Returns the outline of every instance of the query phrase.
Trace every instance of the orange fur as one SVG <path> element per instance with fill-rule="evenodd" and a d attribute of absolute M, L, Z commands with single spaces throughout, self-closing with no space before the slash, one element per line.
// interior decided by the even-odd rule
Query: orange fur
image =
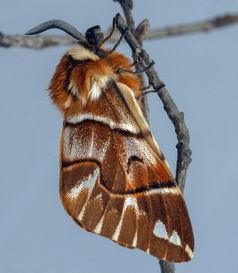
<path fill-rule="evenodd" d="M 88 96 L 90 90 L 94 81 L 99 82 L 101 77 L 107 77 L 127 85 L 128 87 L 132 89 L 136 97 L 140 95 L 141 91 L 141 82 L 138 76 L 125 72 L 118 73 L 119 68 L 130 70 L 132 65 L 128 58 L 124 57 L 123 55 L 116 52 L 114 52 L 104 58 L 100 58 L 96 60 L 86 61 L 81 61 L 83 62 L 73 60 L 71 56 L 65 54 L 58 65 L 51 81 L 49 88 L 51 97 L 53 101 L 65 117 L 72 115 L 77 114 L 84 105 L 91 102 Z M 78 96 L 69 90 L 69 86 L 74 86 L 74 91 L 79 93 Z"/>
<path fill-rule="evenodd" d="M 132 65 L 129 59 L 124 56 L 123 55 L 116 52 L 114 52 L 108 56 L 107 59 L 108 62 L 112 67 L 115 72 L 120 68 L 126 69 L 131 71 L 132 69 L 131 70 Z M 135 96 L 139 96 L 141 92 L 141 83 L 140 79 L 136 75 L 129 73 L 124 72 L 119 74 L 119 78 L 118 81 L 125 84 L 134 91 L 135 95 Z"/>

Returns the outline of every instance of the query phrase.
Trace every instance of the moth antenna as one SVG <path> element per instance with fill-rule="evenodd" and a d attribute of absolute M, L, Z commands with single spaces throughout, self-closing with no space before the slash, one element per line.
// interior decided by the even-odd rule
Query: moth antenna
<path fill-rule="evenodd" d="M 74 27 L 68 23 L 62 20 L 54 19 L 53 19 L 40 24 L 37 26 L 31 29 L 24 34 L 28 35 L 32 35 L 36 34 L 41 33 L 49 29 L 56 28 L 62 30 L 74 38 L 78 40 L 83 40 L 85 39 L 83 35 Z"/>

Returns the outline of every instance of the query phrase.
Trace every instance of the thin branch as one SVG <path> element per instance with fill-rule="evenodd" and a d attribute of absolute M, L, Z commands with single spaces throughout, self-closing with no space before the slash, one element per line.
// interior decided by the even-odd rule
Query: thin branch
<path fill-rule="evenodd" d="M 134 20 L 132 14 L 132 12 L 131 12 L 133 8 L 133 0 L 112 0 L 115 2 L 119 2 L 123 10 L 126 20 L 128 26 L 134 35 L 135 31 L 135 27 Z"/>
<path fill-rule="evenodd" d="M 189 147 L 189 133 L 186 125 L 184 119 L 184 113 L 179 111 L 175 103 L 171 97 L 166 87 L 162 87 L 158 93 L 158 94 L 164 105 L 164 108 L 173 124 L 177 135 L 178 141 L 177 147 L 180 164 L 177 164 L 176 179 L 178 184 L 183 191 L 184 188 L 184 183 L 186 176 L 186 171 L 191 160 L 191 151 Z M 136 53 L 140 58 L 142 60 L 141 65 L 144 70 L 152 61 L 149 55 L 138 43 L 135 37 L 130 30 L 125 33 L 125 39 L 132 51 Z M 146 70 L 146 74 L 150 83 L 155 90 L 160 86 L 162 82 L 158 74 L 152 66 L 150 69 Z M 120 14 L 118 14 L 117 23 L 116 23 L 119 30 L 123 33 L 127 27 L 126 23 Z"/>
<path fill-rule="evenodd" d="M 145 39 L 150 40 L 159 39 L 168 37 L 188 34 L 200 32 L 209 32 L 217 29 L 220 28 L 226 27 L 238 23 L 238 13 L 233 13 L 235 14 L 230 14 L 220 15 L 210 19 L 198 22 L 191 23 L 174 26 L 166 26 L 168 27 L 152 29 L 145 38 Z"/>
<path fill-rule="evenodd" d="M 2 33 L 0 33 L 0 47 L 21 47 L 35 49 L 41 49 L 46 48 L 52 46 L 61 46 L 72 45 L 77 43 L 77 40 L 69 36 L 59 35 L 38 35 L 30 37 L 25 35 L 5 35 Z"/>
<path fill-rule="evenodd" d="M 146 39 L 145 38 L 149 31 L 150 26 L 149 21 L 148 19 L 145 19 L 139 23 L 135 30 L 134 36 L 135 34 L 136 39 L 142 42 L 142 41 Z"/>
<path fill-rule="evenodd" d="M 142 46 L 143 41 L 142 39 L 143 35 L 145 37 L 149 27 L 149 23 L 147 19 L 143 20 L 135 29 L 135 25 L 132 13 L 133 5 L 133 0 L 112 0 L 115 2 L 119 2 L 124 12 L 124 13 L 126 20 L 127 25 L 135 37 L 138 43 Z M 143 113 L 148 122 L 149 122 L 149 112 L 148 101 L 147 96 L 141 96 L 141 102 L 144 107 L 143 108 Z M 142 70 L 140 65 L 137 61 L 137 57 L 135 53 L 135 52 L 132 51 L 132 55 L 135 65 L 136 70 L 138 71 Z M 144 75 L 139 73 L 139 77 L 143 86 L 145 86 L 145 82 Z"/>
<path fill-rule="evenodd" d="M 238 23 L 238 13 L 234 13 L 232 14 L 227 14 L 219 16 L 206 20 L 199 22 L 191 23 L 180 25 L 170 26 L 159 28 L 153 29 L 147 32 L 143 39 L 152 40 L 182 35 L 200 32 L 207 32 L 215 30 L 223 27 L 227 27 Z M 0 47 L 23 47 L 35 49 L 40 49 L 51 46 L 66 45 L 72 45 L 76 44 L 76 40 L 67 36 L 59 35 L 46 35 L 30 37 L 26 37 L 25 35 L 10 35 L 0 32 Z M 120 34 L 117 34 L 112 36 L 109 42 L 114 43 L 118 40 Z M 113 0 L 121 2 L 123 0 Z M 105 37 L 107 34 L 105 32 Z"/>
<path fill-rule="evenodd" d="M 162 87 L 158 93 L 158 94 L 164 105 L 164 108 L 173 124 L 176 132 L 178 141 L 177 148 L 177 160 L 176 177 L 176 181 L 183 192 L 185 183 L 186 175 L 189 163 L 191 162 L 191 150 L 189 146 L 189 132 L 186 126 L 184 119 L 184 114 L 178 110 L 176 105 L 165 87 Z M 148 53 L 140 46 L 132 32 L 128 31 L 125 35 L 125 39 L 128 44 L 133 52 L 138 55 L 141 60 L 141 66 L 144 70 L 152 61 Z M 153 67 L 152 67 L 145 72 L 148 78 L 149 82 L 153 87 L 156 90 L 162 83 L 157 73 Z M 173 263 L 169 263 L 165 261 L 160 261 L 161 271 L 163 273 L 175 273 L 175 267 Z M 118 28 L 121 33 L 124 33 L 127 26 L 123 18 L 118 14 L 116 23 Z"/>
<path fill-rule="evenodd" d="M 167 261 L 160 260 L 159 262 L 161 270 L 161 273 L 174 273 L 175 271 L 175 264 L 170 262 L 165 262 Z"/>

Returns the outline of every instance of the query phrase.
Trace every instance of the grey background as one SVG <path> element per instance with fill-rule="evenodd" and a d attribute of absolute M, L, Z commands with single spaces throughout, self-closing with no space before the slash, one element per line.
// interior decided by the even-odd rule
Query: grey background
<path fill-rule="evenodd" d="M 56 47 L 38 51 L 27 49 L 0 49 L 1 98 L 0 103 L 1 134 L 0 135 L 1 165 L 0 230 L 0 273 L 83 273 L 160 272 L 156 259 L 138 250 L 130 250 L 119 246 L 107 239 L 87 232 L 76 225 L 64 211 L 61 205 L 58 194 L 59 167 L 58 162 L 59 144 L 62 122 L 59 114 L 50 102 L 46 91 L 50 78 L 66 47 Z M 196 254 L 191 262 L 177 265 L 177 272 L 190 273 L 211 273 L 238 272 L 238 260 L 237 181 L 238 150 L 237 146 L 238 82 L 237 78 L 238 56 L 238 26 L 233 26 L 219 31 L 146 42 L 145 47 L 156 62 L 156 68 L 164 81 L 180 109 L 185 112 L 186 121 L 190 131 L 193 160 L 188 173 L 185 195 L 193 224 L 196 241 Z M 119 5 L 109 0 L 98 1 L 20 0 L 1 1 L 0 20 L 0 30 L 6 33 L 22 33 L 39 23 L 54 18 L 60 18 L 68 21 L 83 31 L 96 24 L 100 24 L 104 30 L 108 28 L 115 13 L 121 11 Z M 203 0 L 191 1 L 187 0 L 149 1 L 137 0 L 135 4 L 134 12 L 136 23 L 148 16 L 152 27 L 195 21 L 219 14 L 238 11 L 238 0 Z M 167 117 L 157 96 L 152 94 L 149 98 L 151 110 L 151 128 L 174 172 L 176 159 L 176 138 L 173 127 Z M 124 44 L 118 50 L 130 57 L 130 52 Z M 47 33 L 59 33 L 55 30 Z"/>

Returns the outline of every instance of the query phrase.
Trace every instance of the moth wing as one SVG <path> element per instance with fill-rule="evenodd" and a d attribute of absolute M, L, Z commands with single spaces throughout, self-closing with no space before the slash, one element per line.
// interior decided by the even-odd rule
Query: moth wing
<path fill-rule="evenodd" d="M 77 223 L 85 229 L 108 238 L 124 246 L 131 248 L 138 248 L 158 258 L 173 262 L 181 262 L 190 260 L 193 255 L 194 244 L 192 228 L 189 217 L 183 197 L 172 176 L 168 166 L 151 133 L 131 90 L 126 86 L 118 83 L 112 82 L 99 98 L 96 106 L 90 105 L 77 115 L 68 117 L 64 125 L 61 141 L 61 174 L 60 193 L 64 207 Z"/>

